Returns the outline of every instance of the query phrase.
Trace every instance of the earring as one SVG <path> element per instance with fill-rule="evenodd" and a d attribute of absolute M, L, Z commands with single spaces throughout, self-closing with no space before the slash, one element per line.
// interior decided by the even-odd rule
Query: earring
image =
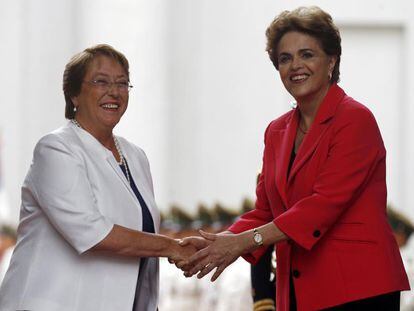
<path fill-rule="evenodd" d="M 328 77 L 329 81 L 331 81 L 332 77 L 332 72 L 329 72 Z"/>
<path fill-rule="evenodd" d="M 77 112 L 77 110 L 76 106 L 74 106 L 73 111 L 73 112 Z"/>

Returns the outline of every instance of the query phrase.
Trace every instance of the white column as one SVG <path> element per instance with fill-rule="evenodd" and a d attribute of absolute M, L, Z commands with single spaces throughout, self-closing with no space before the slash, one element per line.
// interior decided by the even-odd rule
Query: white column
<path fill-rule="evenodd" d="M 1 39 L 5 44 L 1 50 L 2 70 L 1 80 L 2 90 L 0 99 L 2 110 L 1 118 L 4 138 L 3 146 L 4 150 L 4 178 L 11 208 L 13 221 L 17 221 L 19 213 L 20 197 L 20 188 L 31 161 L 34 145 L 42 135 L 61 125 L 64 118 L 64 99 L 62 89 L 62 78 L 64 66 L 69 57 L 73 40 L 73 7 L 75 2 L 68 0 L 57 1 L 49 0 L 40 1 L 12 1 L 2 6 L 2 15 L 0 19 Z"/>
<path fill-rule="evenodd" d="M 114 132 L 116 132 L 144 149 L 149 159 L 154 182 L 156 200 L 160 208 L 167 206 L 169 196 L 168 191 L 170 169 L 168 165 L 168 160 L 171 156 L 168 139 L 170 116 L 170 100 L 168 84 L 168 59 L 170 51 L 171 34 L 169 30 L 171 26 L 169 9 L 170 5 L 168 1 L 158 0 L 147 1 L 143 0 L 135 1 L 89 0 L 91 1 L 79 1 L 79 25 L 81 36 L 76 43 L 76 50 L 80 51 L 90 46 L 101 43 L 109 44 L 124 54 L 129 59 L 130 67 L 131 84 L 135 87 L 131 90 L 128 110 Z"/>

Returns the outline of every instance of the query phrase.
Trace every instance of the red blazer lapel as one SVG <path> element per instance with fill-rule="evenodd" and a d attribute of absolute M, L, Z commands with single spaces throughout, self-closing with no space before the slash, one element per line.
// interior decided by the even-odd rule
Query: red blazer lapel
<path fill-rule="evenodd" d="M 341 101 L 345 95 L 344 91 L 336 84 L 333 84 L 328 91 L 328 92 L 320 106 L 319 110 L 312 125 L 302 143 L 299 149 L 289 175 L 288 184 L 289 185 L 295 175 L 298 171 L 310 157 L 316 148 L 319 142 L 329 125 L 331 120 L 335 113 L 337 106 Z M 295 133 L 297 129 L 297 125 L 295 126 Z"/>
<path fill-rule="evenodd" d="M 276 132 L 275 146 L 277 146 L 274 151 L 275 152 L 276 166 L 276 185 L 285 207 L 287 207 L 287 198 L 286 191 L 287 177 L 287 172 L 293 147 L 296 134 L 296 130 L 298 125 L 298 110 L 296 109 L 292 114 L 290 119 L 286 120 L 286 127 Z"/>

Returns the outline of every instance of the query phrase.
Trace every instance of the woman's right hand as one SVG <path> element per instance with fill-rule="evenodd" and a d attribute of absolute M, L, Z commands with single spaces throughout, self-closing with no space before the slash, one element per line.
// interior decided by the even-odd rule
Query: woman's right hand
<path fill-rule="evenodd" d="M 202 249 L 206 247 L 211 244 L 211 241 L 208 240 L 200 236 L 189 236 L 191 237 L 186 237 L 180 240 L 179 243 L 182 246 L 192 245 L 193 246 L 198 250 Z"/>
<path fill-rule="evenodd" d="M 173 239 L 172 242 L 170 254 L 169 253 L 168 260 L 169 262 L 175 264 L 179 262 L 183 262 L 187 260 L 195 253 L 197 252 L 197 248 L 190 244 L 188 245 L 181 246 L 180 244 L 180 240 L 178 239 Z"/>
<path fill-rule="evenodd" d="M 185 270 L 185 264 L 191 256 L 195 254 L 198 250 L 202 249 L 208 246 L 212 242 L 198 236 L 190 236 L 182 239 L 175 240 L 178 244 L 179 248 L 174 248 L 175 250 L 174 254 L 168 258 L 169 262 L 176 265 L 179 269 Z"/>

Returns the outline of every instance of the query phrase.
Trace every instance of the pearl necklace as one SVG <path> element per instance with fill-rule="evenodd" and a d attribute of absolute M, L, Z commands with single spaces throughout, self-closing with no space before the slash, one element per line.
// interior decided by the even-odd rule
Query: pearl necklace
<path fill-rule="evenodd" d="M 124 166 L 126 174 L 126 177 L 129 184 L 131 184 L 130 178 L 129 171 L 127 164 L 120 147 L 118 140 L 114 135 L 113 137 L 115 145 L 115 146 L 120 157 L 120 162 L 119 164 Z"/>
<path fill-rule="evenodd" d="M 117 138 L 113 135 L 113 139 L 115 144 L 115 146 L 120 158 L 120 162 L 118 162 L 118 164 L 124 166 L 126 174 L 126 178 L 129 184 L 131 183 L 130 178 L 129 171 L 126 162 L 125 157 L 124 157 L 122 152 Z M 76 119 L 71 119 L 71 122 L 78 127 L 82 129 L 84 129 Z"/>

